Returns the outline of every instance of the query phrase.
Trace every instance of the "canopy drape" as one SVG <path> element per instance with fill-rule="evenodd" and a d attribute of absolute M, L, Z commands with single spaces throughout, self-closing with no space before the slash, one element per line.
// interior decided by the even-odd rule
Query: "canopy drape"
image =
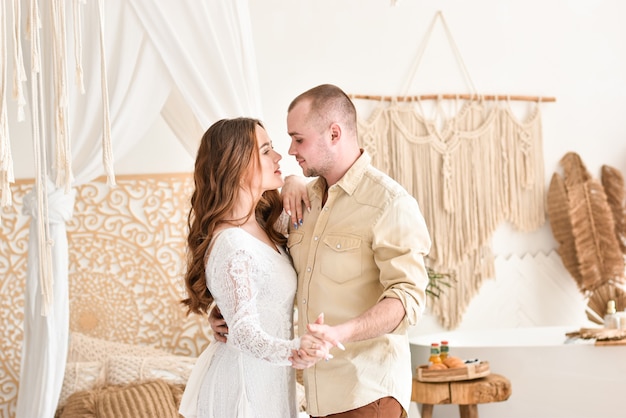
<path fill-rule="evenodd" d="M 104 37 L 100 39 L 98 1 L 83 2 L 66 0 L 66 51 L 74 51 L 75 41 L 82 46 L 83 57 L 67 52 L 68 127 L 71 144 L 71 161 L 74 177 L 73 186 L 89 182 L 103 173 L 102 160 L 103 127 L 106 123 L 101 78 L 105 67 L 113 156 L 122 158 L 143 138 L 161 113 L 190 154 L 195 155 L 202 131 L 217 119 L 243 115 L 262 118 L 256 65 L 247 0 L 220 0 L 200 2 L 194 0 L 154 2 L 139 0 L 108 0 L 102 2 Z M 58 166 L 54 159 L 55 140 L 59 137 L 55 127 L 55 94 L 51 43 L 60 35 L 50 20 L 49 2 L 40 2 L 42 70 L 40 104 L 32 94 L 27 97 L 27 111 L 39 107 L 41 115 L 40 123 L 32 128 L 41 130 L 47 175 L 46 215 L 52 252 L 52 303 L 46 316 L 41 314 L 42 292 L 41 261 L 36 252 L 40 236 L 36 228 L 30 228 L 23 348 L 17 410 L 17 417 L 53 417 L 63 381 L 69 332 L 68 251 L 65 224 L 72 216 L 73 194 L 53 182 Z M 25 211 L 35 219 L 38 215 L 34 209 L 38 197 L 35 190 L 29 197 Z M 85 95 L 75 83 L 78 72 L 72 69 L 82 67 Z M 28 11 L 32 0 L 21 0 L 22 11 Z M 73 20 L 74 7 L 80 7 L 80 19 Z M 22 33 L 25 57 L 31 53 Z M 81 25 L 78 32 L 72 27 L 76 21 Z M 74 33 L 83 33 L 74 40 Z M 105 65 L 100 62 L 102 51 Z"/>
<path fill-rule="evenodd" d="M 195 156 L 200 136 L 217 117 L 227 117 L 246 116 L 262 118 L 259 84 L 247 0 L 227 1 L 167 1 L 157 6 L 143 0 L 128 0 L 129 5 L 136 13 L 137 17 L 171 77 L 171 94 L 162 111 L 165 120 L 188 151 Z"/>

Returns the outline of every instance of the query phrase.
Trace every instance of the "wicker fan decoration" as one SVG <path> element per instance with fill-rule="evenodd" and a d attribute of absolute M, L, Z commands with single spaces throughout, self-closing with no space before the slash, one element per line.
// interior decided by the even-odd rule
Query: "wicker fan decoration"
<path fill-rule="evenodd" d="M 604 322 L 600 320 L 604 315 L 607 308 L 607 302 L 614 299 L 617 312 L 626 309 L 626 291 L 619 287 L 612 284 L 606 284 L 594 290 L 590 297 L 589 296 L 588 305 L 589 309 L 599 315 L 599 318 L 588 312 L 587 316 L 591 321 L 602 324 Z"/>
<path fill-rule="evenodd" d="M 587 170 L 578 154 L 569 151 L 559 162 L 563 168 L 563 176 L 554 172 L 548 191 L 547 204 L 548 215 L 553 234 L 559 245 L 558 251 L 565 267 L 575 280 L 580 290 L 589 300 L 588 308 L 597 315 L 587 314 L 590 319 L 596 322 L 604 316 L 608 300 L 616 300 L 617 309 L 624 309 L 626 304 L 621 286 L 626 281 L 625 272 L 626 238 L 626 194 L 623 177 L 619 171 L 606 165 L 602 167 L 602 182 L 593 179 Z"/>

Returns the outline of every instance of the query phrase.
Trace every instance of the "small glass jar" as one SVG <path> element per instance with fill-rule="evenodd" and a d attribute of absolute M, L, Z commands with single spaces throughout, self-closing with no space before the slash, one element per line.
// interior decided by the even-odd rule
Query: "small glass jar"
<path fill-rule="evenodd" d="M 436 364 L 441 364 L 442 362 L 441 358 L 440 357 L 440 348 L 439 343 L 432 343 L 431 345 L 429 361 L 429 365 Z"/>
<path fill-rule="evenodd" d="M 444 341 L 441 341 L 440 350 L 440 357 L 442 360 L 442 361 L 446 359 L 448 357 L 449 353 L 449 348 L 448 341 Z"/>
<path fill-rule="evenodd" d="M 626 310 L 622 311 L 620 311 L 616 313 L 617 321 L 617 326 L 619 329 L 626 330 Z"/>
<path fill-rule="evenodd" d="M 610 299 L 607 303 L 607 308 L 606 313 L 604 317 L 604 328 L 609 329 L 616 329 L 620 328 L 619 319 L 616 313 L 615 301 Z"/>

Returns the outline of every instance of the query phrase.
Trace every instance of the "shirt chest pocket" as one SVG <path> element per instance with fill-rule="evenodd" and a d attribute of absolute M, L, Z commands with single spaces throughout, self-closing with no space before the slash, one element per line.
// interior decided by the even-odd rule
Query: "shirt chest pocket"
<path fill-rule="evenodd" d="M 351 236 L 333 235 L 329 235 L 323 238 L 323 249 L 318 260 L 320 262 L 322 274 L 336 282 L 345 282 L 361 275 L 362 255 L 361 250 L 362 241 L 358 238 Z"/>

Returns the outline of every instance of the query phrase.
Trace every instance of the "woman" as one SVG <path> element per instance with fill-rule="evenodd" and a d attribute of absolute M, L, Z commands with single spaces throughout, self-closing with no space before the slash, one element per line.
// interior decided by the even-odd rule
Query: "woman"
<path fill-rule="evenodd" d="M 213 342 L 198 360 L 184 394 L 180 412 L 186 417 L 223 418 L 242 417 L 296 417 L 295 374 L 289 359 L 293 350 L 305 349 L 317 358 L 329 357 L 323 342 L 309 335 L 293 339 L 292 319 L 297 279 L 289 256 L 285 251 L 286 236 L 275 228 L 283 209 L 277 189 L 284 185 L 278 162 L 282 157 L 275 150 L 261 122 L 250 118 L 222 119 L 211 126 L 203 136 L 196 159 L 194 175 L 195 184 L 188 221 L 189 228 L 188 245 L 189 253 L 185 280 L 188 296 L 183 302 L 192 313 L 206 314 L 211 304 L 216 302 L 229 326 L 228 343 Z"/>

